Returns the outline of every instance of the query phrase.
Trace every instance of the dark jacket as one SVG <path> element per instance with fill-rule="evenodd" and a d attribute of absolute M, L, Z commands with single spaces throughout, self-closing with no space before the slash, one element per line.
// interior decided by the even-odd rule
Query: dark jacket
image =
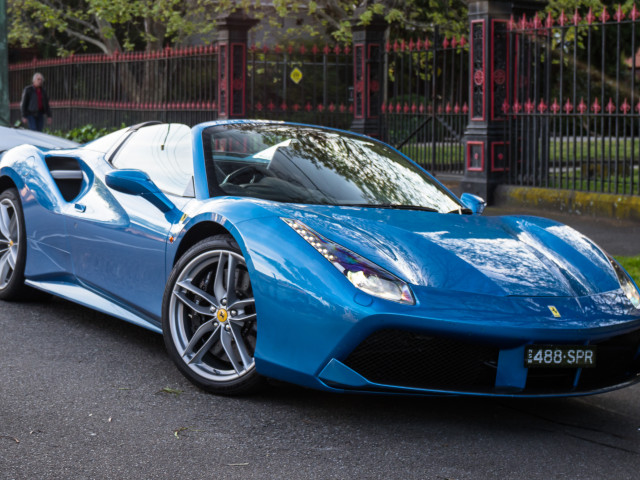
<path fill-rule="evenodd" d="M 21 104 L 21 113 L 22 117 L 26 117 L 30 115 L 36 115 L 40 113 L 38 107 L 38 99 L 35 87 L 33 85 L 29 85 L 23 90 Z M 51 113 L 48 96 L 45 89 L 41 87 L 42 92 L 43 108 L 42 113 L 46 114 L 49 117 L 51 117 Z"/>

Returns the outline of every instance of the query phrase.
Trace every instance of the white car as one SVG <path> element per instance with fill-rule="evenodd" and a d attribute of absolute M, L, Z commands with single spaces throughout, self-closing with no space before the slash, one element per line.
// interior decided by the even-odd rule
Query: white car
<path fill-rule="evenodd" d="M 73 148 L 80 145 L 73 141 L 40 132 L 17 128 L 0 127 L 0 153 L 19 145 L 28 144 L 43 148 L 51 149 L 58 148 Z"/>

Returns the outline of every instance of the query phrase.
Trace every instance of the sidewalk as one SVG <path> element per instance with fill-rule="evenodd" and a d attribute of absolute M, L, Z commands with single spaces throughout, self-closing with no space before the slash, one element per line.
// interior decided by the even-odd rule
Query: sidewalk
<path fill-rule="evenodd" d="M 592 240 L 611 255 L 618 256 L 633 256 L 640 255 L 640 222 L 625 220 L 619 220 L 600 217 L 587 217 L 545 209 L 526 207 L 519 207 L 513 204 L 508 205 L 490 206 L 486 208 L 484 215 L 494 216 L 499 215 L 531 215 L 549 218 L 568 225 L 577 230 Z"/>
<path fill-rule="evenodd" d="M 531 215 L 549 218 L 570 226 L 588 237 L 610 254 L 616 256 L 633 256 L 640 255 L 640 198 L 636 196 L 622 196 L 607 194 L 596 194 L 559 190 L 504 186 L 497 189 L 495 204 L 486 208 L 484 215 Z M 435 176 L 457 195 L 461 195 L 460 186 L 461 175 L 439 174 Z M 590 197 L 589 202 L 585 202 L 586 195 Z M 584 206 L 576 202 L 585 201 Z"/>

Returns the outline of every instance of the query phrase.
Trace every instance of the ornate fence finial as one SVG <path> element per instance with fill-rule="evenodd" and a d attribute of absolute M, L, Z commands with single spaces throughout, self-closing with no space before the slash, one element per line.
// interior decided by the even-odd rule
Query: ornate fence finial
<path fill-rule="evenodd" d="M 563 108 L 563 109 L 566 114 L 570 114 L 573 110 L 574 108 L 572 103 L 569 98 L 567 100 Z"/>
<path fill-rule="evenodd" d="M 561 13 L 558 20 L 561 27 L 564 27 L 567 23 L 568 18 L 567 17 L 565 12 L 564 9 L 561 12 Z"/>
<path fill-rule="evenodd" d="M 545 23 L 545 27 L 550 29 L 551 28 L 552 28 L 554 24 L 554 20 L 551 12 L 549 10 Z"/>
<path fill-rule="evenodd" d="M 580 114 L 584 114 L 587 110 L 587 106 L 582 97 L 581 98 L 580 102 L 578 105 L 577 110 Z"/>
<path fill-rule="evenodd" d="M 580 23 L 582 19 L 579 13 L 577 7 L 573 16 L 574 17 L 572 17 L 574 25 L 576 26 Z"/>
<path fill-rule="evenodd" d="M 628 98 L 625 98 L 620 108 L 621 110 L 625 115 L 628 114 L 631 109 L 631 107 L 627 99 Z"/>

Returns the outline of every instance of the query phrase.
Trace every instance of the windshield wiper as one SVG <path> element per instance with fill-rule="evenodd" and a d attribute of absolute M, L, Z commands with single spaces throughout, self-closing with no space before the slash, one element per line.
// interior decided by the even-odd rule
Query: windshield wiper
<path fill-rule="evenodd" d="M 406 205 L 385 203 L 379 204 L 370 204 L 354 203 L 352 204 L 337 204 L 337 206 L 353 207 L 374 208 L 390 209 L 409 210 L 415 210 L 440 213 L 436 208 L 414 205 Z"/>
<path fill-rule="evenodd" d="M 473 214 L 472 210 L 468 208 L 466 208 L 462 207 L 464 208 L 455 209 L 446 213 L 451 214 L 458 214 L 469 215 Z"/>

